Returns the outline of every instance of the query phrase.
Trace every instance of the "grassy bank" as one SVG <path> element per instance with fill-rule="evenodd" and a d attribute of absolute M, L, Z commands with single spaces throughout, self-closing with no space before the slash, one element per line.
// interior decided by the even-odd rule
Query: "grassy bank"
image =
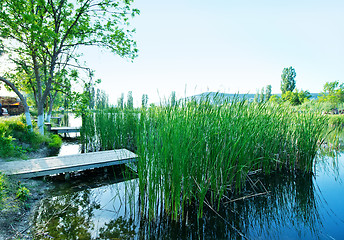
<path fill-rule="evenodd" d="M 297 112 L 287 107 L 262 104 L 249 104 L 244 101 L 218 105 L 212 104 L 206 100 L 199 102 L 188 102 L 176 107 L 153 107 L 136 112 L 118 112 L 118 110 L 104 111 L 91 116 L 85 117 L 86 124 L 82 133 L 82 137 L 86 144 L 94 140 L 100 149 L 109 149 L 129 146 L 137 152 L 139 156 L 138 169 L 140 190 L 143 213 L 147 218 L 153 218 L 161 211 L 165 211 L 175 219 L 183 215 L 185 207 L 189 204 L 196 202 L 199 206 L 199 216 L 202 216 L 203 205 L 218 206 L 225 197 L 236 192 L 240 192 L 250 172 L 259 170 L 266 174 L 276 171 L 302 172 L 307 173 L 312 172 L 315 157 L 317 150 L 317 144 L 322 137 L 328 121 L 327 117 L 307 112 Z"/>
<path fill-rule="evenodd" d="M 24 123 L 25 121 L 22 116 L 17 116 L 19 117 L 3 118 L 0 121 L 0 158 L 27 158 L 27 154 L 32 153 L 38 150 L 43 147 L 47 147 L 48 151 L 55 152 L 60 148 L 62 144 L 62 140 L 58 135 L 54 135 L 48 134 L 43 136 L 39 134 L 36 128 L 32 130 Z"/>

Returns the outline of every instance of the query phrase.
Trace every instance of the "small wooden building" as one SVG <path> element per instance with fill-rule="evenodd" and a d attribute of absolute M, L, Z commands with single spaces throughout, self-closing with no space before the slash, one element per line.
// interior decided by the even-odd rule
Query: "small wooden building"
<path fill-rule="evenodd" d="M 8 112 L 9 115 L 18 115 L 24 113 L 24 107 L 22 103 L 15 97 L 4 96 L 0 96 L 0 103 L 2 104 L 2 108 L 6 108 Z"/>

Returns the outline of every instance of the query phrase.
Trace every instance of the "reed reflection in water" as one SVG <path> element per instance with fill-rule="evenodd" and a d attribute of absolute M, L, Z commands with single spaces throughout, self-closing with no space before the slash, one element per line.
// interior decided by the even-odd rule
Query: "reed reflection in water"
<path fill-rule="evenodd" d="M 275 173 L 269 176 L 260 176 L 252 177 L 252 182 L 246 185 L 240 196 L 232 196 L 227 202 L 222 202 L 217 213 L 208 207 L 204 207 L 204 214 L 201 220 L 197 218 L 197 203 L 185 209 L 184 218 L 179 222 L 172 221 L 168 215 L 163 212 L 159 214 L 156 220 L 152 222 L 146 221 L 140 214 L 140 209 L 137 179 L 125 180 L 125 176 L 115 177 L 111 172 L 110 177 L 103 177 L 103 171 L 89 174 L 80 179 L 76 176 L 71 182 L 57 184 L 52 196 L 42 201 L 34 216 L 34 232 L 42 238 L 51 236 L 56 239 L 109 239 L 113 238 L 128 239 L 236 239 L 240 238 L 257 239 L 330 239 L 330 236 L 342 236 L 343 231 L 337 226 L 344 226 L 342 221 L 344 213 L 337 210 L 338 206 L 330 204 L 329 196 L 339 192 L 337 188 L 332 189 L 327 186 L 329 179 L 334 183 L 341 184 L 332 175 L 323 173 L 319 167 L 315 177 L 310 174 L 304 175 Z M 243 197 L 266 192 L 270 193 L 247 198 Z M 335 228 L 331 227 L 333 223 L 337 224 Z M 119 171 L 114 171 L 117 176 Z M 238 198 L 242 199 L 229 202 Z M 335 211 L 338 216 L 333 216 Z"/>

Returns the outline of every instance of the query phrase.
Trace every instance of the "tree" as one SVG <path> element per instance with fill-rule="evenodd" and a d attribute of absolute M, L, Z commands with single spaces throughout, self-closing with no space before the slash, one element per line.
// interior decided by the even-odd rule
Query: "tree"
<path fill-rule="evenodd" d="M 108 96 L 104 90 L 98 89 L 97 88 L 96 95 L 96 108 L 99 109 L 105 109 L 109 107 L 109 103 Z"/>
<path fill-rule="evenodd" d="M 127 106 L 125 106 L 129 109 L 133 109 L 133 100 L 132 91 L 129 91 L 127 97 Z"/>
<path fill-rule="evenodd" d="M 118 105 L 117 103 L 118 107 L 118 108 L 123 109 L 124 107 L 124 93 L 121 93 L 121 97 L 119 98 L 118 99 Z"/>
<path fill-rule="evenodd" d="M 256 103 L 259 103 L 260 93 L 259 95 L 259 90 L 257 90 L 257 92 L 254 97 L 254 100 L 252 100 Z"/>
<path fill-rule="evenodd" d="M 291 67 L 287 68 L 284 68 L 281 77 L 282 79 L 281 84 L 281 88 L 282 94 L 286 93 L 288 91 L 292 92 L 295 89 L 296 83 L 295 79 L 296 75 L 295 69 Z"/>
<path fill-rule="evenodd" d="M 283 101 L 288 102 L 292 105 L 294 106 L 303 104 L 305 101 L 309 100 L 311 96 L 309 92 L 301 90 L 300 92 L 296 89 L 294 92 L 288 91 L 283 94 L 282 93 L 282 97 Z"/>
<path fill-rule="evenodd" d="M 320 96 L 319 99 L 320 102 L 328 102 L 335 106 L 336 105 L 339 103 L 340 103 L 344 102 L 344 83 L 340 84 L 339 81 L 335 81 L 333 82 L 328 82 L 324 84 L 323 91 L 322 91 Z"/>
<path fill-rule="evenodd" d="M 76 53 L 80 46 L 96 46 L 108 49 L 119 56 L 134 59 L 137 55 L 136 43 L 131 39 L 134 29 L 129 29 L 129 16 L 134 16 L 140 12 L 131 7 L 132 0 L 31 0 L 1 0 L 0 5 L 0 39 L 6 39 L 6 51 L 10 54 L 10 58 L 16 65 L 15 72 L 24 72 L 27 76 L 27 86 L 35 97 L 35 102 L 38 112 L 38 125 L 41 133 L 43 133 L 43 121 L 44 107 L 53 87 L 60 85 L 59 78 L 55 77 L 57 72 L 80 66 L 78 59 L 80 54 Z M 19 92 L 20 88 L 16 87 L 22 79 L 7 79 L 1 78 L 8 86 L 15 86 Z"/>
<path fill-rule="evenodd" d="M 271 91 L 271 85 L 267 85 L 266 87 L 265 96 L 265 100 L 266 102 L 270 100 L 272 94 Z"/>
<path fill-rule="evenodd" d="M 143 94 L 142 97 L 142 108 L 147 108 L 148 104 L 148 95 L 147 94 Z"/>
<path fill-rule="evenodd" d="M 265 93 L 264 86 L 261 90 L 261 92 L 259 96 L 259 103 L 264 103 L 265 99 L 264 91 Z"/>
<path fill-rule="evenodd" d="M 0 81 L 5 83 L 11 90 L 15 92 L 23 104 L 26 118 L 26 123 L 30 128 L 32 131 L 32 127 L 31 116 L 29 111 L 29 107 L 27 103 L 26 99 L 12 82 L 1 76 L 0 77 Z M 0 58 L 4 53 L 4 46 L 2 41 L 0 37 Z M 1 85 L 0 88 L 1 90 Z"/>
<path fill-rule="evenodd" d="M 24 108 L 24 110 L 26 118 L 26 124 L 31 127 L 30 129 L 32 129 L 32 126 L 31 118 L 29 110 L 29 107 L 27 103 L 26 99 L 21 93 L 15 86 L 12 82 L 9 81 L 5 78 L 0 76 L 0 81 L 4 82 L 4 83 L 12 89 L 17 95 L 23 104 Z"/>
<path fill-rule="evenodd" d="M 172 107 L 176 106 L 176 92 L 174 91 L 172 91 L 171 96 L 171 105 Z"/>
<path fill-rule="evenodd" d="M 282 102 L 281 97 L 280 97 L 276 95 L 272 95 L 269 100 L 269 102 L 271 102 L 277 104 L 281 104 Z"/>

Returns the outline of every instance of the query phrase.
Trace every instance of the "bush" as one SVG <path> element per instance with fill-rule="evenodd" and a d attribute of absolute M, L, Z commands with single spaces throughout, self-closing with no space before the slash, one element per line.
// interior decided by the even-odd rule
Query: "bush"
<path fill-rule="evenodd" d="M 0 157 L 3 156 L 10 156 L 15 155 L 15 146 L 13 142 L 13 137 L 8 134 L 8 125 L 5 123 L 7 122 L 1 122 L 0 125 Z"/>
<path fill-rule="evenodd" d="M 51 150 L 49 151 L 58 152 L 62 144 L 62 140 L 60 136 L 56 134 L 54 134 L 50 136 L 48 144 L 48 148 Z"/>
<path fill-rule="evenodd" d="M 21 187 L 20 185 L 16 193 L 16 198 L 22 201 L 23 202 L 27 201 L 29 197 L 30 193 L 29 189 L 25 188 L 27 187 L 21 185 Z"/>
<path fill-rule="evenodd" d="M 35 127 L 33 130 L 30 127 L 23 123 L 24 119 L 21 117 L 13 117 L 0 123 L 0 157 L 8 158 L 11 157 L 23 157 L 25 153 L 34 151 L 46 144 L 48 148 L 57 151 L 61 147 L 62 143 L 61 138 L 57 135 L 40 135 Z"/>

